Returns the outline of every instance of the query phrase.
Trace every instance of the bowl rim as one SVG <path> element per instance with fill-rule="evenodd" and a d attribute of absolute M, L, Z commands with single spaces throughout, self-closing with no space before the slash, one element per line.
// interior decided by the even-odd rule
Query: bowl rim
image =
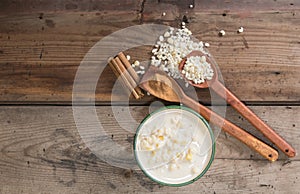
<path fill-rule="evenodd" d="M 134 138 L 133 148 L 134 150 L 134 156 L 137 163 L 139 167 L 145 175 L 153 181 L 162 185 L 168 186 L 179 187 L 187 185 L 192 183 L 198 180 L 199 179 L 207 172 L 211 165 L 214 159 L 215 153 L 215 141 L 213 132 L 210 126 L 206 120 L 201 115 L 190 108 L 184 106 L 178 105 L 169 105 L 158 109 L 150 113 L 142 120 L 137 128 Z M 200 174 L 193 179 L 182 183 L 177 183 L 173 184 L 171 183 L 167 183 L 157 180 L 148 173 L 146 171 L 141 164 L 139 160 L 138 160 L 136 147 L 138 134 L 140 130 L 146 121 L 153 116 L 153 115 L 163 111 L 167 110 L 170 109 L 179 109 L 187 111 L 193 114 L 199 118 L 205 125 L 208 129 L 211 138 L 212 144 L 211 153 L 209 161 L 204 169 L 205 170 L 202 170 Z"/>

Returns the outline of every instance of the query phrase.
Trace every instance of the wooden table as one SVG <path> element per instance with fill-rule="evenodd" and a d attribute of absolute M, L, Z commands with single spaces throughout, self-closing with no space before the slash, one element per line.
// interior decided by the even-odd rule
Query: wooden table
<path fill-rule="evenodd" d="M 77 69 L 85 55 L 93 45 L 109 34 L 133 25 L 155 23 L 179 27 L 184 20 L 197 38 L 210 43 L 210 50 L 217 60 L 227 87 L 232 91 L 260 117 L 299 151 L 300 147 L 300 12 L 300 1 L 260 0 L 249 1 L 217 0 L 189 0 L 185 1 L 165 0 L 112 1 L 108 0 L 81 1 L 41 0 L 14 1 L 2 0 L 0 4 L 0 127 L 0 193 L 93 193 L 130 192 L 193 193 L 264 193 L 298 193 L 300 188 L 300 156 L 288 160 L 281 152 L 278 160 L 272 164 L 235 139 L 222 132 L 217 139 L 215 160 L 206 175 L 193 184 L 179 188 L 161 186 L 149 180 L 141 171 L 124 169 L 111 166 L 94 155 L 80 138 L 74 121 L 72 109 L 72 86 Z M 95 96 L 97 113 L 108 133 L 114 141 L 130 147 L 134 134 L 123 130 L 120 125 L 130 124 L 125 121 L 119 125 L 115 120 L 111 104 L 112 88 L 116 79 L 110 69 L 106 67 L 98 82 Z M 150 103 L 158 99 L 147 95 L 143 100 L 130 100 L 130 112 L 138 122 L 148 113 Z M 259 133 L 235 111 L 228 107 L 226 118 L 267 142 L 265 138 Z M 144 60 L 149 58 L 149 47 L 124 51 L 134 59 Z M 121 90 L 113 96 L 121 112 L 128 99 Z M 209 90 L 197 90 L 203 104 L 210 106 Z M 220 29 L 227 31 L 224 37 L 217 36 Z M 245 30 L 241 35 L 236 32 L 241 25 Z"/>

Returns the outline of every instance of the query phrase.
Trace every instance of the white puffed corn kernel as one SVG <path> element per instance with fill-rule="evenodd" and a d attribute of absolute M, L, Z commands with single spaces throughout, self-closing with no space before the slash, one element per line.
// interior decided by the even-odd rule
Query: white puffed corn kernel
<path fill-rule="evenodd" d="M 139 66 L 140 64 L 140 63 L 137 59 L 134 63 L 135 66 Z"/>
<path fill-rule="evenodd" d="M 168 38 L 167 41 L 169 44 L 173 44 L 174 42 L 172 38 Z"/>
<path fill-rule="evenodd" d="M 220 30 L 219 33 L 220 36 L 224 36 L 226 34 L 224 30 Z"/>
<path fill-rule="evenodd" d="M 164 37 L 163 36 L 159 36 L 159 41 L 163 41 L 164 39 Z"/>
<path fill-rule="evenodd" d="M 159 50 L 156 48 L 152 50 L 153 55 L 154 54 Z"/>
<path fill-rule="evenodd" d="M 245 28 L 241 27 L 238 29 L 238 33 L 243 33 L 244 29 Z"/>
<path fill-rule="evenodd" d="M 206 62 L 206 57 L 205 56 L 201 56 L 201 59 L 200 59 L 202 63 Z"/>
<path fill-rule="evenodd" d="M 165 38 L 170 37 L 170 33 L 168 31 L 164 33 L 164 37 L 167 37 Z"/>

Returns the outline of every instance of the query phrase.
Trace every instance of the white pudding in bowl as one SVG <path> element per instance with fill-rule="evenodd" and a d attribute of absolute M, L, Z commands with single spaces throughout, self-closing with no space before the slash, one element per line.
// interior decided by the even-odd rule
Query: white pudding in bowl
<path fill-rule="evenodd" d="M 208 124 L 200 115 L 188 108 L 177 106 L 170 106 L 164 108 L 149 115 L 145 118 L 138 128 L 134 144 L 134 153 L 139 166 L 148 177 L 161 184 L 173 186 L 181 186 L 191 183 L 201 177 L 208 169 L 214 157 L 215 148 L 213 134 Z"/>

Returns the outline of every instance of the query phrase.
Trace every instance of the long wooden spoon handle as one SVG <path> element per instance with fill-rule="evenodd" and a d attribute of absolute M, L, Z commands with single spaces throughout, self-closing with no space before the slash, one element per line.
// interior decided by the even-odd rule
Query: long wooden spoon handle
<path fill-rule="evenodd" d="M 257 129 L 262 132 L 262 134 L 272 142 L 289 157 L 294 157 L 295 155 L 295 149 L 290 145 L 272 129 L 264 122 L 252 111 L 244 104 L 231 92 L 221 83 L 218 81 L 214 82 L 209 86 L 217 93 L 222 97 L 234 108 L 242 115 Z"/>
<path fill-rule="evenodd" d="M 274 149 L 268 145 L 258 139 L 237 126 L 225 119 L 215 113 L 206 107 L 195 101 L 189 97 L 188 96 L 184 96 L 183 100 L 182 98 L 182 103 L 191 108 L 202 115 L 205 119 L 210 120 L 210 122 L 219 127 L 220 127 L 226 132 L 239 140 L 260 154 L 264 157 L 271 161 L 276 161 L 278 157 L 278 152 Z"/>

